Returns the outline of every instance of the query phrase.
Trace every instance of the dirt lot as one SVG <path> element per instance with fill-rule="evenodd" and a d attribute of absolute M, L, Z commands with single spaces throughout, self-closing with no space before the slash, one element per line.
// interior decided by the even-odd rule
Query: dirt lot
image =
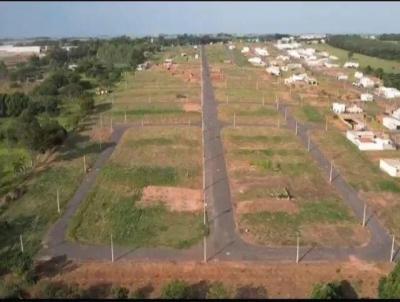
<path fill-rule="evenodd" d="M 313 285 L 318 282 L 341 281 L 348 281 L 348 297 L 371 298 L 377 297 L 378 280 L 392 269 L 392 265 L 387 263 L 378 263 L 368 264 L 354 258 L 348 262 L 321 263 L 315 264 L 293 264 L 283 263 L 279 264 L 241 263 L 224 262 L 204 264 L 191 262 L 177 264 L 168 262 L 155 263 L 126 262 L 122 261 L 116 263 L 92 262 L 77 264 L 71 263 L 65 266 L 61 274 L 51 275 L 54 281 L 76 282 L 85 287 L 93 287 L 101 285 L 103 289 L 109 287 L 113 284 L 118 284 L 134 290 L 141 288 L 147 288 L 149 297 L 159 297 L 160 289 L 165 283 L 175 279 L 183 279 L 193 285 L 200 285 L 207 281 L 221 281 L 235 292 L 237 297 L 249 298 L 253 297 L 284 298 L 306 298 L 310 295 Z"/>
<path fill-rule="evenodd" d="M 198 211 L 202 209 L 201 190 L 190 189 L 184 188 L 168 187 L 154 186 L 149 186 L 145 188 L 144 187 L 142 199 L 139 203 L 142 206 L 146 206 L 151 205 L 155 203 L 161 202 L 165 204 L 168 209 L 172 211 L 185 212 L 193 212 Z"/>

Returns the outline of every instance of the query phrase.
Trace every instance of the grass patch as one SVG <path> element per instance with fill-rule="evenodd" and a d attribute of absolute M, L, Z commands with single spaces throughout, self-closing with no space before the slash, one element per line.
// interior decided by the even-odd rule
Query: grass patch
<path fill-rule="evenodd" d="M 323 116 L 319 113 L 315 107 L 309 105 L 305 105 L 302 107 L 302 111 L 305 116 L 307 120 L 307 121 L 312 122 L 319 123 L 323 121 Z"/>

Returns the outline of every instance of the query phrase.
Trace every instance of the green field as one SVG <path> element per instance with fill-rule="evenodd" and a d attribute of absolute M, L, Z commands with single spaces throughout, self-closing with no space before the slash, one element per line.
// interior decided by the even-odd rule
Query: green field
<path fill-rule="evenodd" d="M 382 59 L 374 57 L 364 55 L 356 53 L 354 53 L 352 60 L 358 61 L 361 67 L 365 68 L 368 64 L 373 68 L 382 68 L 385 72 L 392 73 L 400 73 L 400 63 L 395 61 Z M 339 62 L 342 64 L 348 60 L 348 51 L 331 46 L 327 44 L 316 44 L 312 46 L 312 47 L 318 50 L 323 51 L 327 51 L 329 54 L 337 56 L 339 58 Z"/>

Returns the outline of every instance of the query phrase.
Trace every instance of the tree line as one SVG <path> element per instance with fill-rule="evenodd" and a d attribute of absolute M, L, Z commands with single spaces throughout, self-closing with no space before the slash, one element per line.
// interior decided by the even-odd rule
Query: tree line
<path fill-rule="evenodd" d="M 400 44 L 389 42 L 384 40 L 363 38 L 358 35 L 333 35 L 328 37 L 327 42 L 329 45 L 343 49 L 362 54 L 379 58 L 393 60 L 400 60 Z"/>

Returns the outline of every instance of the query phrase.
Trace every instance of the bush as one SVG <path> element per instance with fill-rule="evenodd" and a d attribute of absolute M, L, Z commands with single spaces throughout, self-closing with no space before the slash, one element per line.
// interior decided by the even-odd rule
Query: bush
<path fill-rule="evenodd" d="M 69 298 L 76 299 L 81 297 L 83 292 L 79 287 L 77 284 L 74 284 L 70 285 L 60 282 L 58 282 L 42 281 L 39 287 L 41 293 L 40 298 L 50 299 L 55 298 Z"/>
<path fill-rule="evenodd" d="M 19 275 L 23 275 L 31 269 L 32 265 L 33 262 L 31 257 L 27 253 L 23 253 L 20 251 L 18 251 L 10 249 L 1 254 L 2 261 L 0 261 L 0 269 L 1 271 L 5 271 L 12 272 Z"/>
<path fill-rule="evenodd" d="M 85 115 L 91 112 L 94 108 L 94 99 L 90 96 L 85 96 L 79 99 L 79 104 L 81 112 L 85 114 Z"/>
<path fill-rule="evenodd" d="M 208 290 L 206 297 L 208 299 L 225 299 L 229 298 L 229 294 L 227 290 L 221 282 L 216 282 L 212 284 Z"/>
<path fill-rule="evenodd" d="M 312 299 L 339 299 L 344 298 L 343 295 L 340 283 L 336 282 L 332 282 L 334 283 L 329 283 L 323 284 L 319 283 L 314 285 L 314 287 L 311 296 Z"/>
<path fill-rule="evenodd" d="M 178 280 L 174 280 L 167 284 L 162 288 L 162 292 L 161 297 L 165 299 L 182 299 L 187 298 L 187 297 L 189 293 L 189 288 L 188 284 L 184 281 Z"/>
<path fill-rule="evenodd" d="M 115 286 L 117 287 L 113 287 L 111 291 L 112 297 L 118 299 L 128 299 L 129 289 L 128 289 L 124 287 Z"/>
<path fill-rule="evenodd" d="M 381 299 L 399 299 L 400 297 L 400 263 L 397 263 L 393 271 L 386 277 L 381 278 L 379 282 L 378 291 L 378 297 Z"/>

